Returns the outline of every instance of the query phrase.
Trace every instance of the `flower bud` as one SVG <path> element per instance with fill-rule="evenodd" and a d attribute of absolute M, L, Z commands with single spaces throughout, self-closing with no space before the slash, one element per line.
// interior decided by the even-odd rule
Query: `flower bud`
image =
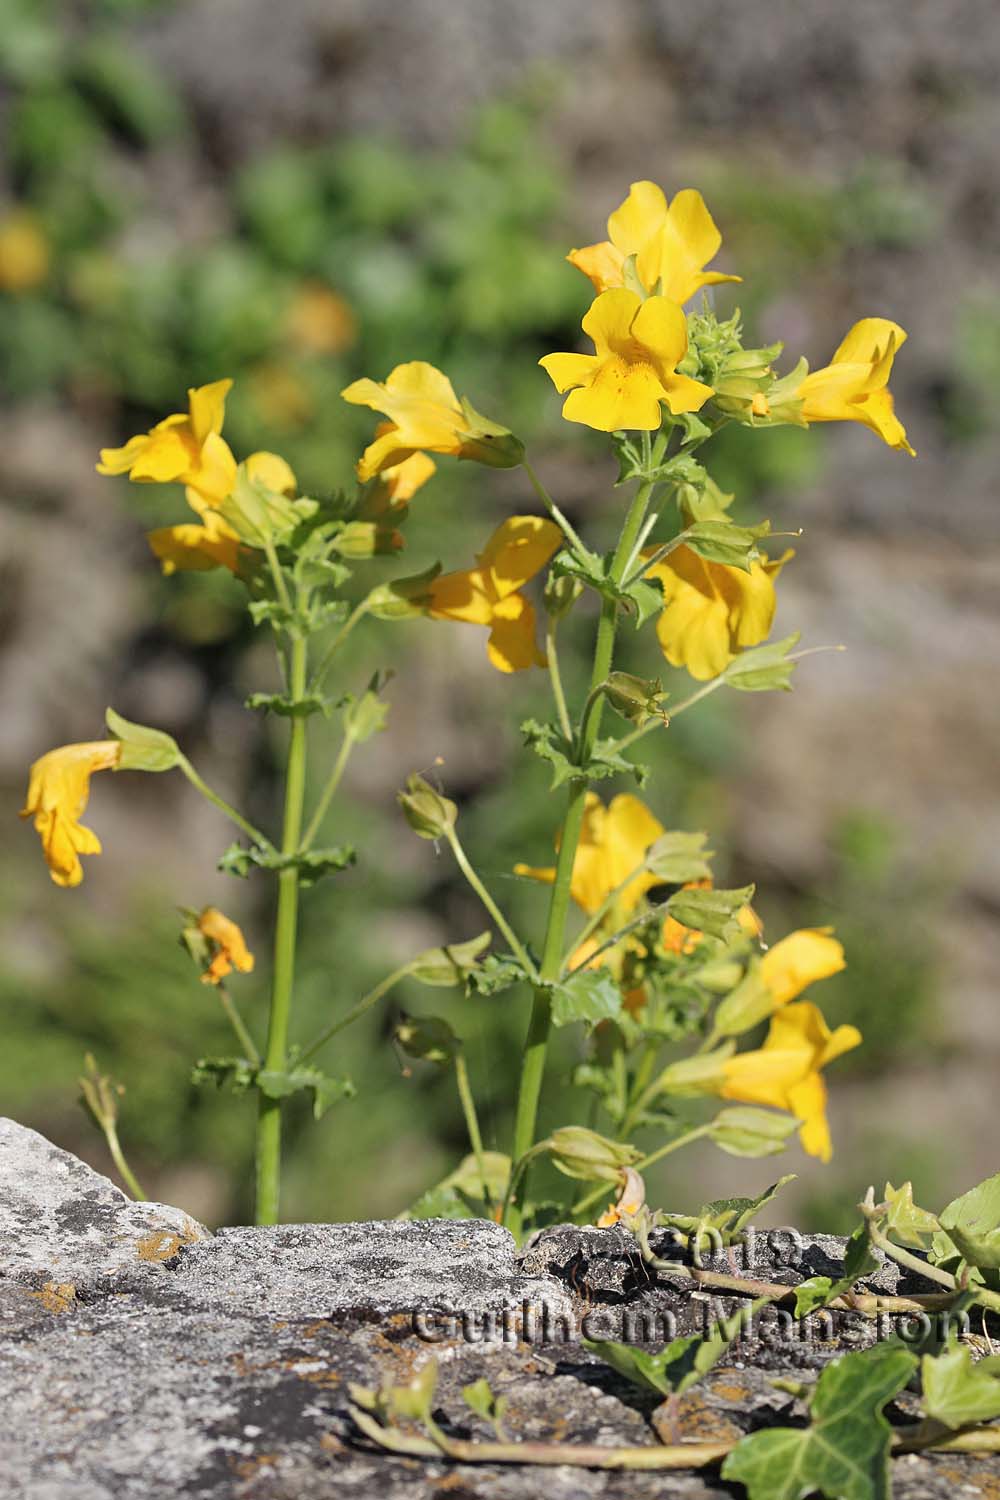
<path fill-rule="evenodd" d="M 116 768 L 120 770 L 139 770 L 149 772 L 163 772 L 174 768 L 180 762 L 180 750 L 173 738 L 164 732 L 129 722 L 109 707 L 105 716 L 108 729 L 121 746 Z"/>
<path fill-rule="evenodd" d="M 613 671 L 604 682 L 604 694 L 610 704 L 627 720 L 640 726 L 651 718 L 658 717 L 666 724 L 667 716 L 660 706 L 667 696 L 659 679 L 648 681 L 623 671 Z"/>
<path fill-rule="evenodd" d="M 379 619 L 392 620 L 421 617 L 425 612 L 430 600 L 429 585 L 441 570 L 440 564 L 435 564 L 420 574 L 379 585 L 371 590 L 366 599 L 366 612 Z"/>
<path fill-rule="evenodd" d="M 640 1156 L 639 1150 L 629 1144 L 611 1141 L 583 1126 L 560 1127 L 548 1137 L 547 1148 L 553 1163 L 559 1171 L 576 1180 L 618 1182 L 623 1169 L 632 1165 Z"/>
<path fill-rule="evenodd" d="M 366 559 L 372 557 L 379 549 L 379 528 L 374 521 L 353 521 L 346 524 L 331 542 L 332 549 L 342 556 Z"/>
<path fill-rule="evenodd" d="M 419 836 L 428 839 L 436 839 L 446 836 L 447 832 L 454 828 L 457 818 L 457 807 L 455 803 L 441 794 L 420 775 L 414 772 L 407 780 L 406 791 L 397 794 L 397 799 L 410 826 Z"/>
<path fill-rule="evenodd" d="M 584 585 L 580 579 L 566 575 L 558 576 L 551 573 L 545 585 L 543 597 L 544 606 L 547 613 L 554 620 L 561 619 L 567 614 L 582 592 Z"/>
<path fill-rule="evenodd" d="M 407 1017 L 399 1022 L 394 1031 L 394 1040 L 407 1056 L 420 1060 L 440 1064 L 450 1063 L 461 1047 L 460 1041 L 448 1022 L 438 1017 L 415 1018 Z"/>
<path fill-rule="evenodd" d="M 460 403 L 468 424 L 467 430 L 462 432 L 458 455 L 459 459 L 469 459 L 491 467 L 507 468 L 520 466 L 524 456 L 524 445 L 512 432 L 482 416 L 464 396 Z"/>
<path fill-rule="evenodd" d="M 409 967 L 408 973 L 420 983 L 434 987 L 456 987 L 463 984 L 468 974 L 478 967 L 478 958 L 491 941 L 491 932 L 485 932 L 463 943 L 447 945 L 427 950 L 419 955 Z"/>

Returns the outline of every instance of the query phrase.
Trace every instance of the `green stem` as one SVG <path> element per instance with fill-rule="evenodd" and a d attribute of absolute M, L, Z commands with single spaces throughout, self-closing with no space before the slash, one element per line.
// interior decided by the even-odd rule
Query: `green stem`
<path fill-rule="evenodd" d="M 465 878 L 474 891 L 510 946 L 512 951 L 528 974 L 533 977 L 539 977 L 535 965 L 491 895 L 470 863 L 453 826 L 445 827 L 444 835 L 451 847 L 457 863 Z"/>
<path fill-rule="evenodd" d="M 862 1204 L 861 1208 L 866 1220 L 868 1234 L 870 1241 L 900 1265 L 955 1292 L 960 1290 L 957 1280 L 953 1275 L 914 1255 L 897 1245 L 881 1232 L 873 1218 Z"/>
<path fill-rule="evenodd" d="M 220 983 L 215 988 L 228 1019 L 248 1061 L 257 1069 L 261 1066 L 260 1054 L 233 1000 L 224 984 Z"/>
<path fill-rule="evenodd" d="M 584 557 L 588 555 L 588 550 L 571 524 L 545 489 L 531 465 L 526 460 L 522 460 L 522 466 L 531 484 L 542 503 L 573 547 Z"/>
<path fill-rule="evenodd" d="M 583 945 L 601 925 L 622 893 L 647 868 L 645 860 L 630 871 L 628 875 L 608 893 L 601 905 L 593 914 L 565 952 L 561 965 L 561 969 L 565 968 L 573 952 Z"/>
<path fill-rule="evenodd" d="M 284 573 L 279 562 L 273 540 L 265 535 L 263 542 L 263 546 L 278 599 L 283 608 L 291 615 L 293 611 L 292 601 L 287 586 Z"/>
<path fill-rule="evenodd" d="M 514 1216 L 515 1193 L 525 1172 L 531 1161 L 543 1152 L 546 1146 L 544 1141 L 533 1146 L 519 1158 L 515 1159 L 510 1173 L 502 1207 L 501 1222 L 508 1225 Z"/>
<path fill-rule="evenodd" d="M 573 733 L 562 682 L 556 644 L 557 621 L 550 617 L 546 630 L 546 654 L 551 685 L 560 727 L 567 742 L 572 743 Z"/>
<path fill-rule="evenodd" d="M 319 830 L 325 815 L 341 781 L 347 762 L 356 741 L 350 733 L 345 733 L 336 759 L 325 787 L 303 837 L 300 848 L 303 853 L 310 848 Z"/>
<path fill-rule="evenodd" d="M 641 1173 L 669 1154 L 683 1146 L 703 1137 L 709 1133 L 711 1126 L 706 1124 L 695 1128 L 668 1142 L 636 1163 L 634 1170 Z M 572 1210 L 574 1218 L 586 1212 L 608 1195 L 609 1185 L 605 1183 L 576 1203 Z"/>
<path fill-rule="evenodd" d="M 126 1161 L 118 1136 L 115 1122 L 106 1120 L 101 1124 L 112 1160 L 133 1198 L 137 1201 L 148 1201 L 147 1195 Z"/>
<path fill-rule="evenodd" d="M 357 624 L 368 611 L 369 603 L 367 596 L 359 602 L 348 617 L 327 648 L 309 683 L 310 694 L 318 692 L 327 671 L 336 653 Z"/>
<path fill-rule="evenodd" d="M 460 1101 L 472 1150 L 475 1157 L 484 1199 L 488 1204 L 490 1200 L 485 1169 L 484 1147 L 464 1052 L 460 1050 L 455 1053 L 454 1061 L 456 1081 Z"/>
<path fill-rule="evenodd" d="M 211 789 L 183 754 L 180 754 L 177 763 L 178 767 L 193 786 L 210 802 L 252 839 L 257 845 L 266 850 L 272 850 L 273 846 L 268 838 L 219 795 Z"/>
<path fill-rule="evenodd" d="M 294 864 L 280 870 L 274 948 L 274 966 L 270 1012 L 264 1064 L 266 1071 L 284 1071 L 287 1065 L 288 1037 L 294 978 L 299 894 L 299 870 Z M 275 1224 L 278 1220 L 279 1204 L 282 1112 L 281 1101 L 259 1094 L 257 1141 L 257 1224 Z M 306 718 L 292 717 L 285 787 L 285 798 L 281 853 L 293 856 L 299 848 L 304 804 L 306 764 Z M 292 638 L 290 658 L 290 697 L 294 704 L 306 695 L 308 648 L 305 639 Z"/>
<path fill-rule="evenodd" d="M 298 1063 L 305 1062 L 317 1052 L 335 1035 L 361 1017 L 410 972 L 412 965 L 412 961 L 390 973 L 370 991 L 349 1011 L 319 1034 L 298 1056 Z"/>
<path fill-rule="evenodd" d="M 560 972 L 574 865 L 583 823 L 588 787 L 586 778 L 571 783 L 551 897 L 540 971 L 542 981 L 554 980 Z M 548 993 L 540 988 L 535 990 L 522 1063 L 512 1155 L 518 1161 L 530 1150 L 535 1137 L 540 1094 L 551 1027 L 551 1001 Z M 654 485 L 648 481 L 640 485 L 633 498 L 611 563 L 610 578 L 618 584 L 648 508 Z M 596 640 L 590 692 L 606 680 L 612 664 L 618 605 L 612 600 L 603 600 Z M 585 736 L 581 735 L 581 759 L 584 763 L 590 756 L 599 728 L 603 704 L 600 699 L 588 719 Z M 503 1217 L 517 1235 L 520 1228 L 520 1210 L 512 1220 Z"/>

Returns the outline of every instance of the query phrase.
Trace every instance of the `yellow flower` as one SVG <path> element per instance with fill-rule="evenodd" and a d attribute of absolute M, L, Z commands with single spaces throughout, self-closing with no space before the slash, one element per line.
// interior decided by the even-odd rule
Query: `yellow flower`
<path fill-rule="evenodd" d="M 286 315 L 285 325 L 287 337 L 291 343 L 311 354 L 336 355 L 351 347 L 357 339 L 357 320 L 351 307 L 344 299 L 321 281 L 305 281 L 295 294 Z"/>
<path fill-rule="evenodd" d="M 741 650 L 767 639 L 777 605 L 773 580 L 794 553 L 791 549 L 775 561 L 752 563 L 749 573 L 736 567 L 707 561 L 685 546 L 679 547 L 648 569 L 648 576 L 662 583 L 665 604 L 656 626 L 662 652 L 673 666 L 684 666 L 697 681 L 715 678 Z M 648 548 L 643 556 L 651 557 L 657 548 Z"/>
<path fill-rule="evenodd" d="M 562 535 L 555 523 L 533 516 L 514 516 L 503 523 L 492 535 L 472 570 L 441 575 L 429 585 L 427 611 L 432 618 L 456 620 L 491 627 L 486 650 L 492 663 L 498 670 L 509 673 L 547 662 L 536 646 L 534 606 L 520 590 L 548 562 L 562 544 Z"/>
<path fill-rule="evenodd" d="M 589 277 L 598 293 L 627 285 L 627 260 L 634 255 L 635 275 L 647 293 L 658 293 L 681 305 L 686 302 L 702 287 L 725 282 L 739 282 L 741 277 L 703 270 L 704 266 L 715 257 L 721 245 L 721 236 L 699 192 L 691 189 L 681 190 L 669 204 L 662 190 L 649 180 L 631 184 L 629 196 L 608 219 L 609 240 L 571 252 L 567 259 Z"/>
<path fill-rule="evenodd" d="M 607 807 L 595 793 L 588 792 L 580 841 L 575 858 L 571 884 L 571 896 L 586 914 L 592 915 L 602 906 L 608 896 L 644 862 L 648 849 L 664 832 L 663 826 L 637 797 L 627 794 L 617 795 Z M 634 910 L 647 890 L 663 882 L 650 872 L 640 872 L 626 884 L 616 899 L 616 918 L 625 919 Z M 549 883 L 555 880 L 555 868 L 535 868 L 518 863 L 514 873 Z"/>
<path fill-rule="evenodd" d="M 88 802 L 90 778 L 94 772 L 117 767 L 123 749 L 120 740 L 108 740 L 67 745 L 50 751 L 32 765 L 25 805 L 19 816 L 33 817 L 52 879 L 58 886 L 71 887 L 81 883 L 83 873 L 79 855 L 100 853 L 102 846 L 96 834 L 79 822 Z"/>
<path fill-rule="evenodd" d="M 866 317 L 855 324 L 836 351 L 830 364 L 807 375 L 794 394 L 803 403 L 801 415 L 808 422 L 852 420 L 868 426 L 891 447 L 916 456 L 896 415 L 888 384 L 895 354 L 908 336 L 901 326 L 887 319 Z"/>
<path fill-rule="evenodd" d="M 861 1034 L 854 1026 L 843 1025 L 831 1032 L 818 1008 L 807 1001 L 785 1006 L 772 1017 L 767 1038 L 761 1048 L 721 1060 L 722 1077 L 711 1091 L 726 1099 L 778 1108 L 792 1113 L 802 1121 L 799 1136 L 806 1153 L 828 1162 L 832 1149 L 826 1114 L 827 1091 L 820 1069 L 861 1043 Z"/>
<path fill-rule="evenodd" d="M 247 947 L 244 936 L 239 926 L 215 907 L 207 907 L 201 913 L 197 922 L 197 928 L 212 945 L 213 956 L 208 967 L 201 977 L 203 983 L 218 985 L 234 968 L 245 973 L 254 969 L 254 957 Z"/>
<path fill-rule="evenodd" d="M 582 321 L 582 328 L 594 343 L 596 354 L 560 353 L 548 355 L 539 361 L 560 393 L 570 391 L 562 411 L 563 418 L 609 432 L 625 429 L 659 430 L 662 419 L 660 403 L 665 402 L 672 414 L 698 410 L 712 394 L 712 388 L 675 371 L 687 352 L 687 323 L 678 304 L 658 295 L 643 301 L 636 292 L 618 288 L 598 295 Z"/>
<path fill-rule="evenodd" d="M 341 392 L 343 400 L 382 412 L 391 419 L 358 461 L 356 474 L 363 483 L 386 469 L 393 468 L 418 451 L 439 452 L 500 467 L 516 466 L 523 455 L 522 445 L 505 429 L 488 421 L 475 411 L 466 398 L 458 399 L 449 379 L 432 365 L 419 360 L 396 366 L 384 383 L 365 378 L 355 381 Z"/>
<path fill-rule="evenodd" d="M 44 282 L 49 272 L 51 253 L 49 242 L 39 222 L 33 214 L 25 211 L 17 211 L 7 214 L 0 222 L 0 289 L 13 293 L 29 291 Z"/>
<path fill-rule="evenodd" d="M 391 506 L 404 506 L 413 496 L 436 472 L 436 464 L 425 453 L 417 451 L 396 464 L 381 468 L 377 475 L 378 484 L 375 494 Z M 392 433 L 396 430 L 392 422 L 379 423 L 375 433 L 376 439 Z"/>
<path fill-rule="evenodd" d="M 843 945 L 831 935 L 830 929 L 802 929 L 791 933 L 766 951 L 760 961 L 760 975 L 773 997 L 776 1006 L 781 1007 L 794 999 L 812 983 L 840 972 L 846 967 Z"/>
<path fill-rule="evenodd" d="M 163 573 L 168 576 L 177 571 L 203 571 L 223 566 L 235 574 L 239 569 L 240 540 L 234 529 L 215 512 L 206 509 L 203 524 L 185 523 L 147 532 L 147 540 L 155 556 L 161 561 Z M 278 455 L 267 451 L 257 451 L 244 462 L 248 476 L 278 493 L 293 497 L 297 491 L 297 477 L 285 460 Z"/>
<path fill-rule="evenodd" d="M 188 389 L 189 410 L 166 418 L 147 433 L 135 436 L 121 449 L 102 449 L 97 469 L 100 474 L 115 475 L 127 472 L 134 482 L 180 482 L 186 486 L 187 500 L 199 514 L 230 495 L 236 476 L 236 460 L 221 435 L 226 397 L 233 383 L 229 378 L 202 387 Z"/>

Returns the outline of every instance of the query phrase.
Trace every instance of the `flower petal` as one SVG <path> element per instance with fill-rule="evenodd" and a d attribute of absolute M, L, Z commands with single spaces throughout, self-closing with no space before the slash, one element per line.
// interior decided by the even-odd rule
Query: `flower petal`
<path fill-rule="evenodd" d="M 191 430 L 199 448 L 210 434 L 220 434 L 224 423 L 225 401 L 234 381 L 227 378 L 196 388 L 189 388 L 188 394 Z"/>
<path fill-rule="evenodd" d="M 552 521 L 536 516 L 514 516 L 505 521 L 492 535 L 478 559 L 481 568 L 488 576 L 498 600 L 502 599 L 522 586 L 545 566 L 562 544 L 562 532 Z"/>
<path fill-rule="evenodd" d="M 625 256 L 608 240 L 596 244 L 571 251 L 565 258 L 589 278 L 598 293 L 623 285 Z"/>
<path fill-rule="evenodd" d="M 546 370 L 557 390 L 562 393 L 572 387 L 588 384 L 601 363 L 599 356 L 573 353 L 555 353 L 546 356 L 539 360 L 539 364 Z"/>
<path fill-rule="evenodd" d="M 610 352 L 620 352 L 629 345 L 633 322 L 643 304 L 638 294 L 625 288 L 615 288 L 599 295 L 593 302 L 582 320 L 583 331 L 593 340 L 598 355 L 605 355 Z"/>
<path fill-rule="evenodd" d="M 661 232 L 667 219 L 667 200 L 661 188 L 651 181 L 643 180 L 632 184 L 628 196 L 608 219 L 608 233 L 613 244 L 625 256 L 638 253 L 651 238 Z"/>
<path fill-rule="evenodd" d="M 498 670 L 508 673 L 545 665 L 546 658 L 538 649 L 536 641 L 536 616 L 533 604 L 523 594 L 515 593 L 508 596 L 494 612 L 487 650 L 491 662 Z"/>
<path fill-rule="evenodd" d="M 571 391 L 563 405 L 563 417 L 568 420 L 579 422 L 601 431 L 612 432 L 623 429 L 658 430 L 663 419 L 659 403 L 666 393 L 652 365 L 632 364 L 618 356 L 612 355 L 603 360 L 588 386 Z M 618 294 L 610 292 L 603 295 L 610 297 Z"/>

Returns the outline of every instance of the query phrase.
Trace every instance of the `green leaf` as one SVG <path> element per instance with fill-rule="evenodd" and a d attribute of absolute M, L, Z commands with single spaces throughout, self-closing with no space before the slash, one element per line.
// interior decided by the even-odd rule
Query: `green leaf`
<path fill-rule="evenodd" d="M 738 912 L 752 899 L 755 887 L 751 885 L 735 889 L 685 889 L 674 894 L 665 905 L 667 910 L 680 924 L 726 941 L 731 941 L 738 937 L 741 931 L 737 917 Z"/>
<path fill-rule="evenodd" d="M 236 1093 L 245 1092 L 255 1086 L 255 1069 L 247 1059 L 234 1057 L 199 1058 L 192 1071 L 191 1080 L 194 1085 L 212 1083 L 219 1088 L 227 1087 Z"/>
<path fill-rule="evenodd" d="M 408 1219 L 443 1218 L 466 1218 L 480 1216 L 484 1204 L 501 1202 L 506 1191 L 510 1172 L 510 1159 L 506 1154 L 493 1151 L 486 1151 L 481 1155 L 485 1179 L 480 1175 L 479 1164 L 474 1154 L 467 1155 L 450 1175 L 421 1195 L 402 1216 Z"/>
<path fill-rule="evenodd" d="M 489 997 L 502 993 L 514 985 L 528 981 L 530 976 L 518 959 L 510 955 L 501 955 L 489 954 L 482 962 L 465 976 L 468 993 Z"/>
<path fill-rule="evenodd" d="M 629 1345 L 612 1341 L 582 1339 L 582 1345 L 640 1388 L 665 1396 L 683 1393 L 710 1371 L 759 1310 L 770 1303 L 770 1297 L 762 1297 L 743 1307 L 733 1316 L 715 1324 L 710 1334 L 704 1337 L 698 1334 L 675 1338 L 660 1354 L 653 1355 Z"/>
<path fill-rule="evenodd" d="M 522 722 L 520 728 L 526 746 L 553 767 L 551 790 L 575 779 L 601 780 L 620 774 L 631 774 L 641 786 L 648 772 L 644 766 L 629 761 L 617 751 L 617 740 L 605 739 L 596 742 L 590 759 L 581 765 L 574 758 L 574 746 L 563 735 L 557 725 L 529 719 Z"/>
<path fill-rule="evenodd" d="M 356 860 L 356 851 L 350 846 L 337 846 L 285 855 L 275 850 L 267 850 L 254 845 L 246 848 L 235 842 L 221 856 L 217 868 L 224 873 L 246 879 L 251 869 L 258 868 L 278 872 L 287 868 L 298 868 L 302 887 L 309 887 L 328 875 L 339 872 L 353 865 Z"/>
<path fill-rule="evenodd" d="M 426 950 L 415 958 L 408 967 L 408 974 L 418 982 L 433 987 L 454 987 L 467 982 L 471 973 L 478 965 L 480 956 L 492 941 L 492 934 L 487 931 L 463 943 L 444 945 L 438 948 Z"/>
<path fill-rule="evenodd" d="M 863 1222 L 854 1231 L 846 1244 L 843 1274 L 838 1279 L 817 1275 L 806 1279 L 796 1287 L 795 1317 L 800 1318 L 825 1306 L 837 1298 L 851 1291 L 855 1283 L 863 1277 L 871 1274 L 878 1269 L 879 1263 L 872 1250 L 866 1226 Z"/>
<path fill-rule="evenodd" d="M 811 1425 L 805 1429 L 775 1428 L 750 1434 L 727 1456 L 721 1471 L 724 1480 L 734 1480 L 745 1485 L 750 1500 L 799 1500 L 816 1492 L 833 1500 L 888 1500 L 890 1490 L 889 1459 L 891 1430 L 883 1414 L 884 1405 L 904 1387 L 916 1367 L 915 1355 L 896 1345 L 883 1344 L 836 1359 L 821 1373 L 811 1407 Z"/>
<path fill-rule="evenodd" d="M 262 1070 L 257 1073 L 254 1082 L 259 1091 L 270 1099 L 282 1099 L 302 1091 L 311 1093 L 314 1119 L 319 1120 L 330 1106 L 341 1099 L 352 1097 L 357 1093 L 354 1084 L 347 1078 L 336 1079 L 328 1076 L 316 1067 L 294 1067 L 289 1070 Z"/>
<path fill-rule="evenodd" d="M 790 679 L 796 663 L 787 659 L 789 652 L 800 640 L 800 632 L 796 632 L 781 641 L 768 644 L 745 651 L 731 661 L 722 674 L 729 686 L 742 691 L 792 690 Z"/>
<path fill-rule="evenodd" d="M 620 1013 L 622 1003 L 619 985 L 607 969 L 581 969 L 562 982 L 551 987 L 552 1022 L 557 1028 L 580 1020 L 593 1025 L 615 1017 Z"/>
<path fill-rule="evenodd" d="M 739 1106 L 723 1110 L 711 1123 L 708 1134 L 714 1143 L 729 1154 L 744 1157 L 757 1157 L 781 1153 L 789 1137 L 798 1126 L 798 1120 L 786 1114 L 748 1106 Z"/>
<path fill-rule="evenodd" d="M 375 734 L 384 730 L 389 712 L 389 705 L 380 699 L 377 688 L 370 687 L 359 699 L 348 696 L 344 701 L 344 716 L 345 732 L 357 743 L 363 743 Z"/>
<path fill-rule="evenodd" d="M 499 1428 L 508 1405 L 508 1398 L 495 1396 L 486 1377 L 482 1377 L 476 1381 L 462 1388 L 461 1394 L 467 1406 L 475 1413 L 493 1425 L 495 1429 Z"/>
<path fill-rule="evenodd" d="M 174 739 L 165 732 L 133 723 L 125 719 L 109 707 L 105 714 L 106 724 L 113 737 L 120 742 L 121 748 L 117 770 L 138 770 L 157 773 L 164 772 L 176 767 L 180 759 L 180 750 Z"/>
<path fill-rule="evenodd" d="M 760 560 L 761 554 L 756 542 L 770 532 L 770 522 L 764 522 L 752 527 L 741 527 L 725 518 L 699 520 L 690 528 L 684 538 L 684 545 L 699 556 L 708 561 L 735 567 L 749 573 L 752 562 Z"/>
<path fill-rule="evenodd" d="M 926 1415 L 952 1429 L 956 1429 L 971 1423 L 986 1422 L 1000 1416 L 1000 1357 L 992 1356 L 974 1362 L 967 1347 L 955 1344 L 945 1349 L 936 1356 L 924 1355 L 921 1361 L 922 1403 Z"/>
<path fill-rule="evenodd" d="M 972 1265 L 982 1269 L 1000 1269 L 1000 1174 L 996 1174 L 950 1202 L 939 1216 L 940 1226 L 948 1235 L 963 1257 Z"/>
<path fill-rule="evenodd" d="M 665 882 L 672 884 L 682 884 L 711 878 L 710 859 L 714 851 L 705 849 L 707 835 L 703 833 L 667 832 L 655 841 L 647 853 L 645 864 L 647 870 Z"/>
<path fill-rule="evenodd" d="M 661 612 L 664 604 L 662 585 L 656 580 L 640 578 L 627 585 L 619 591 L 617 596 L 628 612 L 634 615 L 633 622 L 634 629 L 639 630 L 648 620 Z"/>
<path fill-rule="evenodd" d="M 285 695 L 258 692 L 250 695 L 245 701 L 245 708 L 273 713 L 279 716 L 293 718 L 306 718 L 319 713 L 328 717 L 331 705 L 330 700 L 318 695 L 307 695 L 299 699 L 293 699 Z"/>

